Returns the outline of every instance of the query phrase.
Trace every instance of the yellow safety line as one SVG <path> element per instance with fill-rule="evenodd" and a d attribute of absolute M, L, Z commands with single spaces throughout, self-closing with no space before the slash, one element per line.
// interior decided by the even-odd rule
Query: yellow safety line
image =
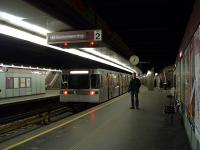
<path fill-rule="evenodd" d="M 19 142 L 9 146 L 3 149 L 4 150 L 8 150 L 18 146 L 22 144 L 32 140 L 38 137 L 48 133 L 57 129 L 66 125 L 79 119 L 93 112 L 103 108 L 113 103 L 114 102 L 118 101 L 119 100 L 121 99 L 119 98 L 117 98 L 117 99 L 105 104 L 101 106 L 99 106 L 95 109 L 88 112 L 84 114 L 74 118 L 70 120 L 59 125 L 44 131 L 33 136 L 23 140 Z"/>

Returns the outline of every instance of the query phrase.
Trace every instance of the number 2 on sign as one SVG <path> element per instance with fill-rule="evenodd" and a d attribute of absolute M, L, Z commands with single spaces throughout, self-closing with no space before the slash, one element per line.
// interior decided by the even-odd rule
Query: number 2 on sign
<path fill-rule="evenodd" d="M 101 41 L 102 39 L 102 31 L 100 30 L 95 30 L 94 33 L 94 41 Z"/>

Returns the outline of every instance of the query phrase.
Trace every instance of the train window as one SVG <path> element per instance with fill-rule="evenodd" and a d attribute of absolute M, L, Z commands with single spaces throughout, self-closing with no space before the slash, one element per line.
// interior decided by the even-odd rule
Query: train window
<path fill-rule="evenodd" d="M 20 78 L 20 88 L 25 88 L 26 86 L 26 82 L 25 78 Z"/>
<path fill-rule="evenodd" d="M 13 87 L 13 77 L 6 77 L 6 89 L 12 89 Z"/>
<path fill-rule="evenodd" d="M 19 88 L 19 78 L 16 78 L 15 76 L 14 81 L 14 87 L 15 89 Z"/>
<path fill-rule="evenodd" d="M 30 88 L 31 86 L 31 78 L 26 78 L 26 88 Z"/>
<path fill-rule="evenodd" d="M 100 78 L 99 74 L 92 74 L 91 77 L 91 88 L 96 89 L 100 88 Z"/>
<path fill-rule="evenodd" d="M 112 84 L 115 88 L 118 84 L 118 80 L 116 75 L 114 73 L 112 76 Z"/>
<path fill-rule="evenodd" d="M 89 87 L 89 75 L 87 74 L 76 74 L 72 75 L 69 75 L 68 82 L 68 88 L 71 89 L 89 89 L 90 85 Z"/>
<path fill-rule="evenodd" d="M 61 88 L 67 88 L 68 86 L 68 75 L 62 75 L 62 77 Z"/>

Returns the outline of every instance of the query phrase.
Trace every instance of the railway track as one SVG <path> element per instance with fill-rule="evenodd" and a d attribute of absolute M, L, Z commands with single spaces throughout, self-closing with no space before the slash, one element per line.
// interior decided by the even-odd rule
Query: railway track
<path fill-rule="evenodd" d="M 23 133 L 32 130 L 33 128 L 37 128 L 50 123 L 69 116 L 73 114 L 71 108 L 65 105 L 66 106 L 59 104 L 51 107 L 38 109 L 24 113 L 19 114 L 6 117 L 0 119 L 0 142 L 2 142 L 16 136 L 20 134 L 22 134 L 21 129 L 23 129 Z"/>

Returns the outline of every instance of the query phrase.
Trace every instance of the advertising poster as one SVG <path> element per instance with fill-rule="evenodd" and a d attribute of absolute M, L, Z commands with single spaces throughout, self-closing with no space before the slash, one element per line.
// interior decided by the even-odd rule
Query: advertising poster
<path fill-rule="evenodd" d="M 200 64 L 199 66 L 200 62 L 200 30 L 199 30 L 195 33 L 194 38 L 194 45 L 195 61 L 195 84 L 193 85 L 195 89 L 195 133 L 198 139 L 200 139 L 200 91 L 199 93 L 200 89 Z"/>
<path fill-rule="evenodd" d="M 185 91 L 183 91 L 185 95 L 184 96 L 186 108 L 188 108 L 190 104 L 190 90 L 189 81 L 191 77 L 191 75 L 189 71 L 190 66 L 189 57 L 190 48 L 190 44 L 189 44 L 186 50 L 184 60 L 184 65 L 185 69 L 184 67 L 185 73 L 184 72 L 185 78 L 185 82 L 184 80 L 185 86 Z M 192 115 L 189 116 L 192 118 Z"/>
<path fill-rule="evenodd" d="M 176 83 L 177 94 L 177 98 L 180 102 L 181 98 L 180 94 L 181 96 L 180 92 L 181 94 L 180 87 L 181 82 L 180 75 L 180 62 L 179 64 L 178 62 L 177 66 L 176 70 L 177 68 L 176 73 L 176 78 L 177 76 Z"/>

